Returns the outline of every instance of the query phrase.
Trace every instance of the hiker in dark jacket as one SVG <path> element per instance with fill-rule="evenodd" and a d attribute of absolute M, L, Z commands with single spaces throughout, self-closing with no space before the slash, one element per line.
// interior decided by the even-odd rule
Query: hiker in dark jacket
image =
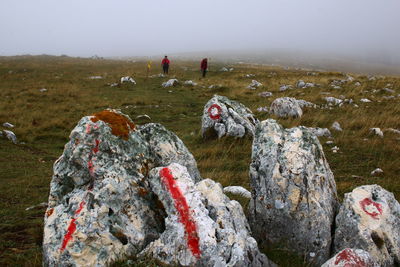
<path fill-rule="evenodd" d="M 206 75 L 208 64 L 207 65 L 208 61 L 207 63 L 207 58 L 205 58 L 201 61 L 201 65 L 200 68 L 201 66 L 202 77 L 204 78 Z"/>
<path fill-rule="evenodd" d="M 161 63 L 163 70 L 164 74 L 168 74 L 168 72 L 170 61 L 167 57 L 168 56 L 165 56 Z"/>

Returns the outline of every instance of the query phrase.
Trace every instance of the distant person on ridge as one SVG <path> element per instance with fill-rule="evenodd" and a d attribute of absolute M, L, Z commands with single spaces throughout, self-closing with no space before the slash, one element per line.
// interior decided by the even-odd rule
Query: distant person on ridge
<path fill-rule="evenodd" d="M 162 64 L 164 74 L 167 74 L 168 76 L 168 72 L 170 61 L 167 57 L 168 56 L 165 56 L 161 63 L 161 66 Z"/>
<path fill-rule="evenodd" d="M 207 58 L 205 58 L 201 61 L 201 65 L 200 68 L 201 66 L 202 77 L 205 78 L 207 70 L 208 65 Z"/>

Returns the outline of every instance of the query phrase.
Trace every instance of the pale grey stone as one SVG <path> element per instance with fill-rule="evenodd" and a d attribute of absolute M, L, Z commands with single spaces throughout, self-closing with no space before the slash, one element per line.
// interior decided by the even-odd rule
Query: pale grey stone
<path fill-rule="evenodd" d="M 250 167 L 250 179 L 252 191 L 252 197 L 249 207 L 250 224 L 254 235 L 259 241 L 268 244 L 277 244 L 305 257 L 309 263 L 317 265 L 326 261 L 330 257 L 331 237 L 331 230 L 337 205 L 337 199 L 336 186 L 334 178 L 317 137 L 306 128 L 302 126 L 289 129 L 285 129 L 274 120 L 269 119 L 257 125 L 252 148 L 252 161 Z M 315 253 L 314 257 L 310 257 L 310 253 Z"/>
<path fill-rule="evenodd" d="M 381 129 L 379 128 L 370 128 L 369 130 L 371 134 L 373 134 L 379 136 L 381 138 L 385 137 L 384 136 L 384 135 Z"/>
<path fill-rule="evenodd" d="M 165 219 L 165 230 L 160 237 L 148 245 L 140 255 L 153 257 L 165 264 L 177 266 L 277 266 L 258 250 L 257 243 L 250 235 L 250 230 L 241 206 L 237 201 L 233 201 L 224 195 L 221 185 L 209 179 L 195 183 L 184 167 L 178 164 L 172 164 L 162 168 L 155 168 L 150 172 L 149 181 L 152 189 L 165 208 L 167 215 Z M 171 190 L 178 190 L 180 195 L 179 201 L 172 195 Z M 189 211 L 185 211 L 183 206 L 187 207 Z M 171 174 L 168 179 L 165 174 Z"/>
<path fill-rule="evenodd" d="M 240 186 L 226 186 L 228 187 L 224 187 L 223 191 L 225 192 L 223 193 L 230 193 L 236 195 L 238 195 L 245 198 L 250 199 L 251 197 L 251 193 L 246 189 Z"/>
<path fill-rule="evenodd" d="M 278 98 L 274 100 L 271 104 L 270 109 L 270 113 L 271 113 L 279 117 L 301 117 L 303 113 L 303 112 L 298 102 L 295 98 L 287 97 L 281 97 L 283 98 Z"/>
<path fill-rule="evenodd" d="M 2 124 L 4 126 L 2 127 L 10 128 L 14 128 L 14 125 L 8 122 L 6 122 Z"/>
<path fill-rule="evenodd" d="M 222 131 L 218 131 L 215 127 L 217 123 L 225 125 L 225 134 L 231 136 L 238 137 L 242 137 L 246 135 L 253 136 L 255 124 L 259 121 L 254 116 L 250 109 L 249 109 L 240 103 L 236 101 L 231 100 L 224 96 L 214 95 L 214 97 L 207 102 L 203 110 L 202 123 L 202 136 L 205 138 L 212 137 L 218 134 L 218 138 L 222 137 Z M 218 129 L 222 129 L 222 127 L 217 125 Z"/>
<path fill-rule="evenodd" d="M 311 132 L 315 135 L 319 137 L 323 136 L 326 137 L 331 137 L 332 135 L 330 131 L 328 130 L 330 129 L 325 128 L 313 127 L 315 128 L 311 127 L 308 127 L 308 128 L 310 131 Z"/>
<path fill-rule="evenodd" d="M 367 251 L 376 262 L 381 266 L 395 266 L 400 264 L 400 205 L 392 193 L 387 191 L 378 185 L 366 185 L 355 188 L 352 192 L 345 194 L 342 206 L 336 218 L 336 227 L 334 240 L 334 248 L 336 253 L 345 248 L 358 248 Z"/>
<path fill-rule="evenodd" d="M 15 144 L 17 144 L 17 138 L 15 134 L 13 134 L 15 133 L 9 130 L 3 130 L 3 134 L 5 134 L 5 137 L 9 140 Z"/>
<path fill-rule="evenodd" d="M 265 91 L 266 92 L 262 92 L 258 94 L 259 96 L 264 97 L 271 97 L 273 94 L 271 92 Z"/>
<path fill-rule="evenodd" d="M 340 124 L 338 124 L 340 123 L 336 121 L 331 125 L 331 129 L 335 130 L 336 131 L 343 131 L 343 129 L 342 129 Z"/>
<path fill-rule="evenodd" d="M 373 176 L 377 176 L 383 174 L 383 170 L 379 168 L 377 168 L 371 172 L 372 177 Z"/>
<path fill-rule="evenodd" d="M 179 81 L 176 79 L 170 79 L 167 81 L 162 83 L 162 87 L 164 87 L 164 88 L 176 86 L 178 83 L 179 85 Z"/>
<path fill-rule="evenodd" d="M 136 86 L 136 82 L 132 77 L 128 76 L 124 76 L 126 77 L 121 77 L 120 82 L 121 84 L 126 82 L 135 84 Z"/>

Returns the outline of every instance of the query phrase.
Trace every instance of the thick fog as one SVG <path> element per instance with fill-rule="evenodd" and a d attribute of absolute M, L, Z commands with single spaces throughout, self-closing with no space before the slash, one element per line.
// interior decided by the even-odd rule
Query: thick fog
<path fill-rule="evenodd" d="M 142 56 L 201 51 L 226 51 L 231 50 L 254 51 L 276 49 L 327 54 L 352 55 L 391 64 L 400 64 L 400 0 L 220 0 L 204 0 L 200 1 L 184 0 L 62 0 L 0 0 L 0 55 L 37 54 L 45 54 L 79 56 Z"/>

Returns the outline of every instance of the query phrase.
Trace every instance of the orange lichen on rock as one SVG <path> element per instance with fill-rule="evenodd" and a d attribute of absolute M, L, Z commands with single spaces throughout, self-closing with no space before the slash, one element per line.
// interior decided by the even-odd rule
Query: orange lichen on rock
<path fill-rule="evenodd" d="M 123 115 L 107 110 L 106 110 L 99 112 L 92 115 L 95 117 L 91 118 L 92 123 L 101 120 L 105 122 L 109 125 L 112 130 L 112 134 L 116 136 L 118 136 L 124 139 L 124 140 L 128 140 L 130 131 L 135 129 L 135 124 L 128 119 L 128 118 Z"/>

